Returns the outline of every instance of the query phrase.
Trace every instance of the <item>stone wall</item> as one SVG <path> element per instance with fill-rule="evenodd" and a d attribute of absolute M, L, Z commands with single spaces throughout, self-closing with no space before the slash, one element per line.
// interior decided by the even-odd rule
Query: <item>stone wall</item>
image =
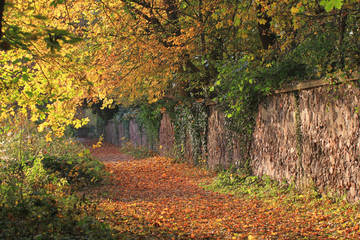
<path fill-rule="evenodd" d="M 134 147 L 139 147 L 141 146 L 151 149 L 151 144 L 148 143 L 145 132 L 140 128 L 135 119 L 131 119 L 129 125 L 129 138 Z"/>
<path fill-rule="evenodd" d="M 223 168 L 227 168 L 231 165 L 239 165 L 245 160 L 244 155 L 241 150 L 241 145 L 239 140 L 239 136 L 235 133 L 231 131 L 226 127 L 226 123 L 225 114 L 221 111 L 217 109 L 215 105 L 211 105 L 210 108 L 210 113 L 208 121 L 207 152 L 208 151 L 207 163 L 210 168 L 214 169 Z"/>
<path fill-rule="evenodd" d="M 290 180 L 299 174 L 298 168 L 299 158 L 297 149 L 296 118 L 296 99 L 292 93 L 287 93 L 285 94 L 272 96 L 267 98 L 259 107 L 258 114 L 256 118 L 256 126 L 253 134 L 253 138 L 250 152 L 252 169 L 254 174 L 259 176 L 266 175 L 278 180 Z"/>
<path fill-rule="evenodd" d="M 345 193 L 350 200 L 358 201 L 360 196 L 360 166 L 359 162 L 360 154 L 360 122 L 358 110 L 360 105 L 359 97 L 360 93 L 359 87 L 351 85 L 345 85 L 334 91 L 328 91 L 326 87 L 302 91 L 300 94 L 300 115 L 302 123 L 301 127 L 302 137 L 302 160 L 305 177 L 311 179 L 320 190 Z"/>
<path fill-rule="evenodd" d="M 360 122 L 358 110 L 360 105 L 359 97 L 360 93 L 359 87 L 353 83 L 340 86 L 335 89 L 331 89 L 327 86 L 302 91 L 270 96 L 264 102 L 259 108 L 251 151 L 252 159 L 252 169 L 256 175 L 267 175 L 278 180 L 301 181 L 313 184 L 322 192 L 330 192 L 347 195 L 349 201 L 358 201 L 360 196 L 360 166 L 359 162 L 360 154 Z M 295 96 L 299 96 L 297 102 Z"/>
<path fill-rule="evenodd" d="M 170 117 L 169 114 L 168 114 L 164 112 L 162 116 L 159 133 L 159 153 L 163 156 L 169 156 L 173 157 L 174 155 L 175 140 L 174 131 L 174 127 Z"/>
<path fill-rule="evenodd" d="M 283 181 L 314 184 L 317 188 L 324 192 L 333 192 L 347 195 L 349 201 L 360 201 L 360 120 L 358 111 L 360 106 L 360 89 L 354 82 L 332 89 L 327 86 L 322 86 L 307 90 L 303 90 L 277 94 L 268 97 L 260 104 L 256 118 L 256 125 L 252 136 L 249 154 L 251 165 L 251 169 L 256 176 L 267 175 L 276 180 Z M 207 155 L 206 160 L 209 167 L 214 169 L 236 165 L 246 160 L 240 146 L 239 136 L 230 131 L 226 127 L 225 115 L 214 106 L 210 106 L 208 122 L 207 149 Z M 173 149 L 174 140 L 173 127 L 168 115 L 164 113 L 160 133 L 160 144 L 167 153 Z M 187 136 L 185 154 L 184 158 L 188 160 L 193 156 L 189 136 Z"/>
<path fill-rule="evenodd" d="M 320 86 L 310 89 L 276 94 L 269 96 L 260 104 L 256 118 L 255 127 L 247 154 L 242 151 L 240 136 L 227 129 L 225 115 L 213 105 L 209 109 L 207 136 L 207 152 L 203 155 L 209 167 L 213 169 L 238 165 L 250 158 L 252 172 L 258 176 L 267 175 L 274 179 L 314 184 L 317 188 L 324 192 L 333 192 L 347 195 L 349 201 L 360 201 L 360 120 L 359 116 L 360 104 L 360 91 L 356 82 L 344 84 L 333 89 L 328 86 Z M 163 113 L 159 135 L 159 151 L 162 155 L 173 156 L 175 146 L 174 127 L 168 114 Z M 114 121 L 109 121 L 105 128 L 105 140 L 113 143 L 117 141 L 119 145 L 124 144 L 121 140 L 126 134 L 125 129 L 120 126 L 116 127 Z M 130 141 L 136 146 L 149 146 L 142 132 L 133 119 L 129 125 Z M 184 156 L 184 160 L 191 161 L 193 155 L 189 133 L 185 133 L 186 137 Z"/>
<path fill-rule="evenodd" d="M 128 142 L 130 142 L 134 147 L 138 147 L 142 146 L 147 148 L 152 149 L 152 146 L 147 140 L 145 132 L 140 128 L 135 119 L 131 119 L 127 125 L 121 122 L 116 122 L 113 120 L 107 121 L 106 126 L 105 124 L 104 139 L 105 141 L 113 144 L 121 146 Z"/>
<path fill-rule="evenodd" d="M 104 141 L 109 142 L 107 143 L 117 144 L 118 140 L 117 135 L 115 124 L 113 120 L 111 120 L 106 123 L 104 131 Z"/>
<path fill-rule="evenodd" d="M 129 141 L 129 127 L 123 123 L 117 123 L 117 136 L 118 140 L 117 144 L 118 146 L 122 146 Z M 114 128 L 113 131 L 116 132 L 116 128 Z"/>

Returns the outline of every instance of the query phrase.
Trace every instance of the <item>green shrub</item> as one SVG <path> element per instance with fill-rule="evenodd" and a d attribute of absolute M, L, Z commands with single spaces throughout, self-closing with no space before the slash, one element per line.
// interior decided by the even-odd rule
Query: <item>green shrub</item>
<path fill-rule="evenodd" d="M 88 156 L 78 157 L 74 158 L 73 156 L 63 155 L 65 156 L 53 156 L 48 154 L 44 156 L 42 161 L 47 171 L 67 180 L 70 184 L 75 185 L 86 185 L 92 183 L 96 183 L 102 180 L 104 176 L 104 167 L 102 163 Z"/>
<path fill-rule="evenodd" d="M 34 126 L 30 121 L 20 125 L 4 128 L 0 135 L 0 239 L 112 239 L 113 232 L 107 226 L 96 219 L 97 210 L 95 204 L 87 200 L 85 196 L 81 197 L 74 191 L 85 185 L 96 183 L 101 181 L 105 175 L 103 169 L 103 165 L 98 161 L 90 157 L 90 152 L 70 136 L 54 139 L 50 142 L 46 140 L 46 132 L 39 134 Z"/>
<path fill-rule="evenodd" d="M 43 165 L 41 159 L 35 159 L 32 166 L 23 166 L 22 171 L 14 172 L 8 172 L 2 171 L 0 175 L 1 186 L 0 191 L 0 239 L 50 239 L 83 238 L 92 239 L 88 237 L 93 235 L 93 239 L 97 239 L 104 235 L 105 238 L 111 238 L 111 232 L 107 227 L 97 221 L 91 214 L 95 214 L 96 208 L 84 198 L 80 198 L 73 195 L 69 194 L 70 185 L 66 179 L 53 173 L 49 173 Z"/>

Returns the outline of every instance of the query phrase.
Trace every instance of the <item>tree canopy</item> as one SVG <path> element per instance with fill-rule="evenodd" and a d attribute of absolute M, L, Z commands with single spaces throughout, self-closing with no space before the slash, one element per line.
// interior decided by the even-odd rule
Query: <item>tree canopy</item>
<path fill-rule="evenodd" d="M 179 99 L 187 98 L 206 99 L 231 97 L 231 93 L 241 92 L 246 84 L 265 93 L 290 81 L 297 81 L 309 77 L 323 77 L 330 73 L 355 71 L 360 62 L 359 27 L 360 9 L 358 0 L 283 0 L 279 1 L 267 0 L 133 0 L 59 0 L 45 1 L 0 0 L 0 55 L 0 82 L 1 122 L 18 113 L 26 115 L 39 124 L 39 131 L 48 128 L 52 134 L 61 134 L 67 124 L 78 126 L 86 122 L 75 118 L 76 109 L 86 102 L 102 101 L 105 106 L 114 102 L 129 105 L 144 101 L 154 102 L 162 98 Z"/>

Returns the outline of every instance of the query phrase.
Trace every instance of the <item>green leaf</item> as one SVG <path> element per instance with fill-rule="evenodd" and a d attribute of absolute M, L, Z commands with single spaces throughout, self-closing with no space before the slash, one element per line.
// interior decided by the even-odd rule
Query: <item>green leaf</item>
<path fill-rule="evenodd" d="M 12 84 L 15 84 L 19 81 L 20 77 L 16 77 L 12 79 Z"/>
<path fill-rule="evenodd" d="M 29 91 L 25 91 L 25 92 L 29 97 L 33 97 L 35 95 L 33 93 Z"/>
<path fill-rule="evenodd" d="M 17 59 L 11 63 L 14 65 L 15 65 L 20 62 L 21 62 L 21 59 Z"/>
<path fill-rule="evenodd" d="M 84 40 L 81 38 L 74 37 L 70 37 L 70 39 L 68 40 L 64 40 L 65 43 L 74 44 L 78 43 Z"/>
<path fill-rule="evenodd" d="M 47 20 L 47 17 L 39 14 L 37 15 L 33 15 L 34 18 L 41 20 Z"/>
<path fill-rule="evenodd" d="M 22 61 L 26 63 L 26 62 L 30 62 L 32 60 L 30 58 L 24 57 L 23 56 Z"/>
<path fill-rule="evenodd" d="M 60 43 L 56 40 L 53 40 L 49 38 L 44 38 L 45 43 L 46 41 L 47 47 L 47 48 L 51 50 L 52 53 L 55 53 L 55 50 L 60 51 L 58 50 L 62 50 L 61 49 Z"/>
<path fill-rule="evenodd" d="M 52 1 L 52 4 L 51 2 L 50 6 L 54 6 L 55 7 L 59 4 L 63 4 L 64 2 L 64 0 L 54 0 L 56 1 Z"/>
<path fill-rule="evenodd" d="M 29 76 L 27 74 L 23 74 L 22 77 L 23 80 L 27 82 L 29 81 Z"/>
<path fill-rule="evenodd" d="M 240 26 L 242 22 L 242 19 L 240 17 L 236 17 L 234 22 L 234 26 Z"/>
<path fill-rule="evenodd" d="M 320 3 L 320 5 L 324 6 L 326 11 L 328 12 L 334 9 L 334 8 L 338 9 L 342 9 L 341 8 L 343 4 L 343 0 L 322 0 Z"/>

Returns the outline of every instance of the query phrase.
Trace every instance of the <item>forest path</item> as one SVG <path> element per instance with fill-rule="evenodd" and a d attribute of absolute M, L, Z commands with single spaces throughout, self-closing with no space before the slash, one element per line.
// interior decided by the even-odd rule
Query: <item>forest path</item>
<path fill-rule="evenodd" d="M 205 190 L 199 186 L 210 182 L 215 178 L 215 173 L 183 163 L 174 163 L 171 159 L 163 157 L 153 157 L 134 161 L 130 156 L 119 152 L 118 147 L 103 143 L 103 146 L 94 150 L 90 148 L 93 155 L 103 161 L 110 175 L 110 180 L 104 185 L 95 188 L 90 191 L 97 202 L 97 207 L 103 213 L 99 217 L 119 233 L 119 239 L 306 239 L 336 239 L 327 236 L 322 230 L 326 221 L 326 216 L 318 213 L 316 209 L 312 212 L 301 212 L 276 204 L 270 205 L 258 199 L 248 199 L 228 194 L 223 194 Z"/>

